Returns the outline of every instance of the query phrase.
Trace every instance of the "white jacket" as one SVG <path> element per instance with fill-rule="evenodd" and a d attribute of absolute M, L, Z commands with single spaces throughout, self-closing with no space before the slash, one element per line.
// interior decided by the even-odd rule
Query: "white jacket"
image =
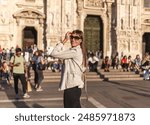
<path fill-rule="evenodd" d="M 82 72 L 80 68 L 78 67 L 82 65 L 83 59 L 82 51 L 80 45 L 76 47 L 71 48 L 67 50 L 63 50 L 63 45 L 62 43 L 58 43 L 52 52 L 51 55 L 52 56 L 56 58 L 64 59 L 64 61 L 61 74 L 61 79 L 60 83 L 59 90 L 64 90 L 68 88 L 71 88 L 77 86 L 80 88 L 83 88 L 84 84 L 84 81 L 83 83 L 81 76 L 82 78 Z"/>

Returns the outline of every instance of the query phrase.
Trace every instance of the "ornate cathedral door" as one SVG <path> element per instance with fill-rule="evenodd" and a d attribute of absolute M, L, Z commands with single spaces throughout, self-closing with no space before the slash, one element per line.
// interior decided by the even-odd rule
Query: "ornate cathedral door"
<path fill-rule="evenodd" d="M 88 15 L 85 20 L 84 25 L 84 38 L 87 50 L 87 51 L 91 51 L 95 53 L 95 52 L 99 50 L 102 51 L 103 51 L 103 26 L 101 18 L 98 16 L 96 16 Z"/>
<path fill-rule="evenodd" d="M 143 36 L 143 54 L 145 54 L 145 52 L 149 52 L 150 54 L 150 33 L 145 33 Z"/>

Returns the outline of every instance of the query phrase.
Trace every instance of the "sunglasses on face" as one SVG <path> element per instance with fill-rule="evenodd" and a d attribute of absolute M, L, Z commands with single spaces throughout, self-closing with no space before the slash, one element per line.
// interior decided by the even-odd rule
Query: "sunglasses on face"
<path fill-rule="evenodd" d="M 78 36 L 70 36 L 70 39 L 74 39 L 77 40 L 82 39 Z"/>

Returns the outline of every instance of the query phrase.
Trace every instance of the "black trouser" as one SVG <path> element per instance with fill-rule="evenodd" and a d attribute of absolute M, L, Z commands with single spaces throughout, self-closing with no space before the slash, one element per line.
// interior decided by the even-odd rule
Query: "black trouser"
<path fill-rule="evenodd" d="M 128 64 L 127 63 L 123 63 L 122 66 L 123 69 L 128 69 Z"/>
<path fill-rule="evenodd" d="M 38 88 L 42 82 L 43 78 L 44 80 L 43 71 L 41 70 L 36 69 L 37 75 L 37 79 L 38 77 L 37 81 L 38 79 L 37 83 L 38 87 L 37 85 Z"/>
<path fill-rule="evenodd" d="M 89 64 L 89 70 L 92 71 L 96 71 L 97 72 L 98 61 L 97 61 L 94 63 L 89 62 L 88 66 Z"/>
<path fill-rule="evenodd" d="M 34 80 L 35 86 L 38 82 L 38 73 L 36 69 L 34 71 Z"/>
<path fill-rule="evenodd" d="M 27 82 L 26 81 L 25 74 L 18 74 L 14 73 L 13 72 L 14 82 L 15 93 L 18 94 L 18 83 L 19 79 L 20 79 L 22 86 L 23 93 L 25 94 L 27 89 Z"/>
<path fill-rule="evenodd" d="M 81 88 L 76 87 L 72 87 L 74 88 L 71 88 L 64 90 L 64 108 L 81 108 L 80 100 L 81 94 Z"/>

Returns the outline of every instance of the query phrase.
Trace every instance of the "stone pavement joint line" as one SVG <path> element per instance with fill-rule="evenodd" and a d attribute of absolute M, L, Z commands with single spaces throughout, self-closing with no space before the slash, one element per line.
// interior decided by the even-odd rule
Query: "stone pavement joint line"
<path fill-rule="evenodd" d="M 54 101 L 63 100 L 63 98 L 43 98 L 41 99 L 23 99 L 15 100 L 17 99 L 4 100 L 0 100 L 0 103 L 7 103 L 20 102 L 25 102 L 23 101 L 30 102 L 39 101 L 37 102 L 46 101 Z M 106 108 L 106 107 L 94 99 L 93 97 L 90 97 L 89 96 L 88 101 L 94 105 L 95 107 L 100 108 Z M 81 99 L 86 99 L 86 97 L 81 97 Z"/>
<path fill-rule="evenodd" d="M 88 99 L 92 104 L 98 108 L 106 108 L 106 107 L 97 101 L 92 97 L 89 97 Z"/>
<path fill-rule="evenodd" d="M 43 101 L 52 101 L 63 100 L 63 98 L 46 98 L 38 99 L 40 98 L 36 99 L 20 99 L 18 100 L 14 99 L 4 100 L 0 100 L 0 103 L 5 103 L 18 102 L 25 102 L 23 101 L 27 102 L 31 102 L 38 101 L 38 102 Z"/>

